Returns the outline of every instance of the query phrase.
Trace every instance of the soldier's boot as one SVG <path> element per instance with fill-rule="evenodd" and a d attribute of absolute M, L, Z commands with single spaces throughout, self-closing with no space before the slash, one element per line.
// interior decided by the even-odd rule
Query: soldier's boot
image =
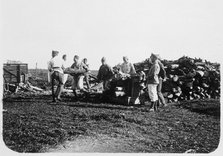
<path fill-rule="evenodd" d="M 158 101 L 155 101 L 154 104 L 154 111 L 158 111 Z"/>
<path fill-rule="evenodd" d="M 150 109 L 150 111 L 154 111 L 154 106 L 155 102 L 151 102 Z"/>

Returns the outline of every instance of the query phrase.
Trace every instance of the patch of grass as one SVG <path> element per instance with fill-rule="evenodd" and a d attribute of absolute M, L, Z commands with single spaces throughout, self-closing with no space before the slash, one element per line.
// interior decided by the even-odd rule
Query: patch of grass
<path fill-rule="evenodd" d="M 218 145 L 220 136 L 220 118 L 208 113 L 207 114 L 195 112 L 190 109 L 173 105 L 166 107 L 155 113 L 153 112 L 149 112 L 144 106 L 140 108 L 131 108 L 127 106 L 120 106 L 109 104 L 85 103 L 83 102 L 75 103 L 68 100 L 63 104 L 50 104 L 51 99 L 50 95 L 43 98 L 40 96 L 33 96 L 33 97 L 13 99 L 3 101 L 3 107 L 6 111 L 3 112 L 3 139 L 8 147 L 15 151 L 22 152 L 39 152 L 48 146 L 55 146 L 62 143 L 66 140 L 82 135 L 91 136 L 99 134 L 106 135 L 116 138 L 122 138 L 132 146 L 135 152 L 163 152 L 182 153 L 189 149 L 193 149 L 199 153 L 208 153 L 216 149 Z M 198 106 L 216 105 L 216 109 L 220 109 L 220 105 L 219 101 L 211 101 L 193 102 Z M 184 102 L 181 106 L 186 105 Z"/>

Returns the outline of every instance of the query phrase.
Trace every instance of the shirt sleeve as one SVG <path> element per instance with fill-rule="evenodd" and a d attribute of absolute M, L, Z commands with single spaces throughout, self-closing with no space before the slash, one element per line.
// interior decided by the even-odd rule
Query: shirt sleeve
<path fill-rule="evenodd" d="M 109 71 L 112 72 L 113 72 L 111 67 L 109 65 L 108 67 Z"/>
<path fill-rule="evenodd" d="M 66 61 L 63 61 L 62 64 L 63 68 L 67 68 L 67 64 Z"/>
<path fill-rule="evenodd" d="M 131 72 L 129 73 L 135 74 L 136 73 L 135 68 L 133 64 L 129 64 L 131 65 Z"/>
<path fill-rule="evenodd" d="M 51 59 L 48 63 L 48 70 L 50 71 L 52 69 L 53 65 L 53 63 Z"/>
<path fill-rule="evenodd" d="M 89 71 L 89 66 L 86 64 L 82 63 L 83 67 L 86 71 Z"/>
<path fill-rule="evenodd" d="M 164 77 L 166 77 L 166 72 L 164 66 L 161 61 L 158 61 L 158 63 L 160 67 L 164 72 Z"/>
<path fill-rule="evenodd" d="M 113 71 L 111 67 L 109 65 L 108 67 L 109 71 L 108 75 L 109 73 L 108 78 L 109 79 L 111 79 L 113 75 Z"/>
<path fill-rule="evenodd" d="M 97 77 L 99 81 L 100 79 L 101 81 L 101 68 L 100 66 Z"/>
<path fill-rule="evenodd" d="M 61 67 L 64 71 L 65 68 L 65 61 L 63 61 Z"/>
<path fill-rule="evenodd" d="M 160 67 L 157 63 L 154 67 L 154 75 L 158 75 L 160 71 Z"/>

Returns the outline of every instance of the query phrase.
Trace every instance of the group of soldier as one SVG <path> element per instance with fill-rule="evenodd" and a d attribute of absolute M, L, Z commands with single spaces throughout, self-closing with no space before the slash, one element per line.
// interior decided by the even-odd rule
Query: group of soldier
<path fill-rule="evenodd" d="M 87 58 L 84 58 L 81 62 L 78 55 L 75 55 L 73 61 L 74 61 L 72 65 L 71 66 L 67 65 L 67 57 L 68 56 L 64 55 L 61 57 L 63 58 L 59 57 L 59 52 L 53 50 L 52 53 L 52 57 L 48 64 L 49 75 L 48 76 L 49 80 L 52 84 L 52 92 L 53 102 L 60 101 L 62 101 L 61 96 L 62 91 L 63 93 L 64 85 L 66 82 L 69 74 L 68 74 L 65 72 L 68 67 L 71 68 L 79 70 L 81 69 L 85 71 L 84 74 L 80 74 L 72 75 L 73 79 L 72 84 L 72 88 L 74 92 L 74 95 L 77 96 L 76 90 L 79 89 L 80 91 L 84 91 L 83 81 L 84 81 L 85 79 L 88 90 L 90 87 L 88 74 L 89 70 L 89 66 L 87 62 L 88 61 Z M 57 88 L 55 92 L 54 90 L 55 82 L 57 81 Z"/>
<path fill-rule="evenodd" d="M 66 55 L 63 55 L 63 58 L 59 57 L 59 51 L 52 51 L 52 59 L 48 62 L 48 67 L 50 78 L 52 85 L 52 92 L 53 102 L 62 101 L 61 96 L 64 86 L 68 76 L 66 73 L 66 69 L 69 68 L 73 69 L 77 71 L 79 70 L 84 72 L 72 74 L 73 79 L 72 86 L 73 91 L 76 98 L 77 96 L 77 90 L 84 92 L 90 90 L 89 77 L 89 66 L 86 57 L 81 61 L 78 55 L 74 55 L 73 63 L 70 67 L 66 65 Z M 152 65 L 149 70 L 145 78 L 145 84 L 148 89 L 148 94 L 151 101 L 150 109 L 155 112 L 158 108 L 158 103 L 166 105 L 164 98 L 161 92 L 163 79 L 165 81 L 165 72 L 163 64 L 159 61 L 159 55 L 151 54 L 150 58 Z M 129 62 L 128 56 L 123 56 L 123 63 L 119 65 L 116 71 L 108 65 L 105 57 L 102 57 L 101 62 L 102 63 L 99 69 L 97 76 L 97 80 L 103 84 L 103 90 L 107 90 L 109 82 L 111 81 L 114 76 L 114 72 L 117 72 L 123 76 L 130 77 L 133 75 L 140 74 L 141 71 L 136 71 L 133 64 Z M 55 92 L 54 89 L 55 81 L 58 81 L 58 86 Z M 85 79 L 87 90 L 86 90 L 83 85 Z"/>

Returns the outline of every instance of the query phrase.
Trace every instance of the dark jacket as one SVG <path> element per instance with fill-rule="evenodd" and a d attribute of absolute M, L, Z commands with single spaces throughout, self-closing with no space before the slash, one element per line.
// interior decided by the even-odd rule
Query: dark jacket
<path fill-rule="evenodd" d="M 108 80 L 113 76 L 113 72 L 110 66 L 106 64 L 102 65 L 101 64 L 97 77 L 100 82 L 102 80 L 103 81 Z"/>

